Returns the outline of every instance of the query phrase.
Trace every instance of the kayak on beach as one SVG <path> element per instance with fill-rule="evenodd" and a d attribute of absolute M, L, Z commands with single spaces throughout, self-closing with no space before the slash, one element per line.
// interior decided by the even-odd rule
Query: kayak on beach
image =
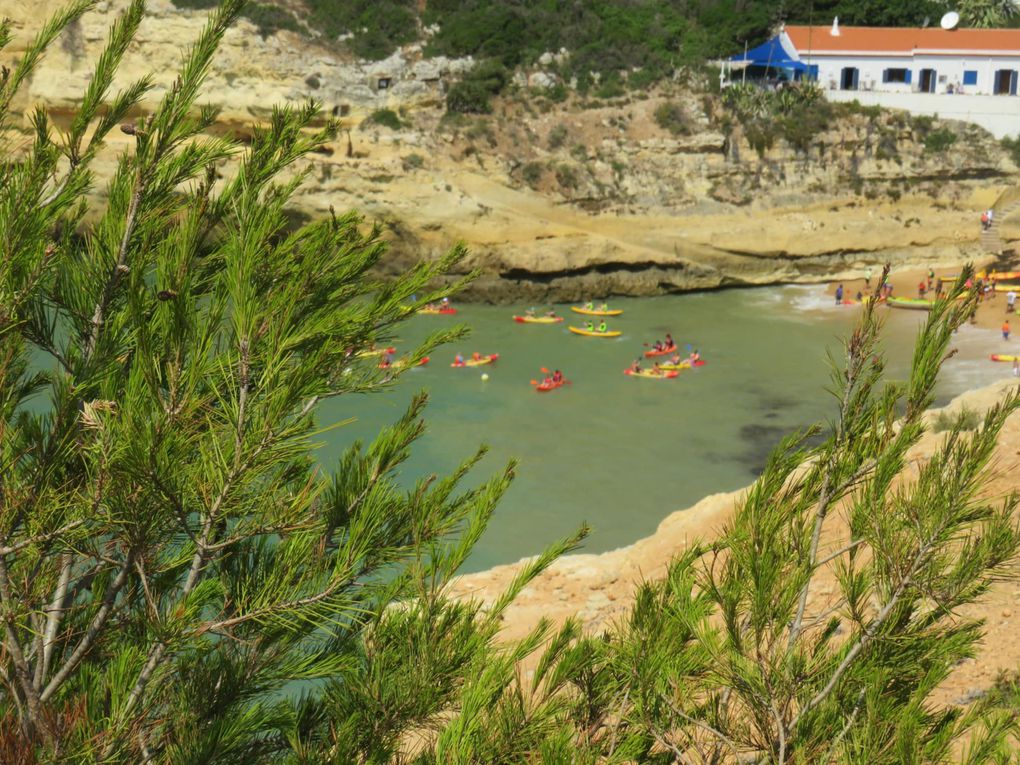
<path fill-rule="evenodd" d="M 589 330 L 579 327 L 569 326 L 568 329 L 573 333 L 584 336 L 595 337 L 613 338 L 622 335 L 621 331 L 608 331 L 601 332 L 593 330 Z"/>
<path fill-rule="evenodd" d="M 590 309 L 581 307 L 571 306 L 572 311 L 579 314 L 597 316 L 617 316 L 622 315 L 624 311 L 621 309 L 608 309 L 604 310 L 594 309 Z"/>
<path fill-rule="evenodd" d="M 992 354 L 990 357 L 991 360 L 995 362 L 1011 362 L 1020 360 L 1020 356 L 1014 355 Z"/>
<path fill-rule="evenodd" d="M 922 310 L 930 310 L 935 306 L 935 301 L 917 298 L 903 298 L 889 297 L 886 301 L 887 305 L 893 308 L 900 308 Z"/>
<path fill-rule="evenodd" d="M 513 315 L 513 321 L 520 323 L 549 324 L 558 323 L 564 321 L 564 318 L 559 316 L 552 317 L 546 316 L 523 316 Z"/>
<path fill-rule="evenodd" d="M 475 367 L 489 364 L 498 360 L 500 354 L 490 354 L 488 355 L 479 355 L 478 357 L 464 360 L 456 360 L 450 364 L 451 367 Z"/>
<path fill-rule="evenodd" d="M 628 369 L 624 370 L 624 374 L 630 376 L 647 378 L 652 379 L 672 379 L 678 376 L 679 372 L 675 370 L 665 370 L 663 367 L 663 371 L 658 373 L 652 370 L 643 370 L 636 371 L 633 369 Z"/>

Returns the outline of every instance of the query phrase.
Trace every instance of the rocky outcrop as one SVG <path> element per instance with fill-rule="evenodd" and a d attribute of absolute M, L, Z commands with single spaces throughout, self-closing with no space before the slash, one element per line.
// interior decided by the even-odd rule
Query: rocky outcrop
<path fill-rule="evenodd" d="M 226 129 L 240 133 L 276 105 L 317 99 L 347 127 L 334 147 L 301 165 L 310 175 L 294 201 L 296 219 L 313 218 L 334 209 L 354 208 L 384 225 L 393 246 L 384 271 L 438 255 L 460 240 L 472 251 L 466 266 L 484 274 L 466 294 L 478 300 L 539 302 L 615 294 L 642 295 L 726 286 L 847 278 L 868 264 L 945 265 L 980 257 L 978 214 L 1015 180 L 1016 167 L 997 143 L 979 129 L 953 125 L 958 138 L 951 151 L 933 151 L 923 138 L 938 124 L 864 110 L 790 139 L 757 135 L 726 117 L 715 98 L 667 84 L 650 94 L 600 102 L 577 97 L 555 104 L 539 91 L 517 90 L 498 101 L 494 115 L 444 119 L 443 84 L 473 62 L 424 58 L 413 45 L 382 62 L 357 62 L 338 49 L 286 32 L 264 38 L 244 19 L 225 38 L 202 97 L 221 108 Z M 107 0 L 64 34 L 36 71 L 18 108 L 42 104 L 69 113 L 85 86 L 114 14 L 127 0 Z M 157 84 L 143 108 L 151 108 L 177 71 L 181 47 L 198 36 L 205 14 L 176 8 L 167 0 L 155 0 L 118 78 L 122 85 L 151 72 Z M 0 11 L 18 21 L 14 43 L 1 56 L 10 65 L 42 18 L 61 0 L 0 0 Z M 383 106 L 399 110 L 405 127 L 398 131 L 360 123 L 360 118 Z M 116 135 L 96 167 L 99 178 L 110 172 L 124 137 Z M 656 111 L 668 100 L 680 124 L 660 126 Z"/>

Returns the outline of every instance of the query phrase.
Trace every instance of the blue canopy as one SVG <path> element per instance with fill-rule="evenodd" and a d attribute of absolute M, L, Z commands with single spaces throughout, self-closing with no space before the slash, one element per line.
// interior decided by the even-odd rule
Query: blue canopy
<path fill-rule="evenodd" d="M 746 52 L 733 56 L 728 60 L 734 63 L 744 63 L 749 66 L 755 66 L 804 72 L 808 71 L 808 66 L 796 59 L 783 45 L 781 36 L 777 36 Z"/>

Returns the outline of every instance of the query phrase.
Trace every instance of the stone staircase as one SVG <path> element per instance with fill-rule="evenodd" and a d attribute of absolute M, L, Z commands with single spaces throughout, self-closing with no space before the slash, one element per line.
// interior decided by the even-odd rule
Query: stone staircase
<path fill-rule="evenodd" d="M 1006 217 L 1020 210 L 1020 195 L 1015 192 L 1008 192 L 999 198 L 992 208 L 994 212 L 992 225 L 986 229 L 982 228 L 980 240 L 984 250 L 997 255 L 1003 254 L 1007 248 L 999 232 L 1002 223 Z"/>

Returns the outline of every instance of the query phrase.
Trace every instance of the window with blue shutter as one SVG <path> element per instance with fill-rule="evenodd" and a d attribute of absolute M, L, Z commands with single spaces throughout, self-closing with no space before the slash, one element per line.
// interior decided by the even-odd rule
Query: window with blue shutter
<path fill-rule="evenodd" d="M 911 70 L 907 69 L 909 70 L 905 70 L 905 77 L 903 81 L 907 84 L 911 84 L 912 80 L 912 74 Z"/>
<path fill-rule="evenodd" d="M 883 83 L 905 83 L 909 84 L 911 81 L 911 71 L 905 68 L 888 68 L 883 71 Z"/>
<path fill-rule="evenodd" d="M 962 85 L 977 85 L 978 78 L 978 74 L 977 70 L 965 70 L 963 74 L 963 78 Z"/>

